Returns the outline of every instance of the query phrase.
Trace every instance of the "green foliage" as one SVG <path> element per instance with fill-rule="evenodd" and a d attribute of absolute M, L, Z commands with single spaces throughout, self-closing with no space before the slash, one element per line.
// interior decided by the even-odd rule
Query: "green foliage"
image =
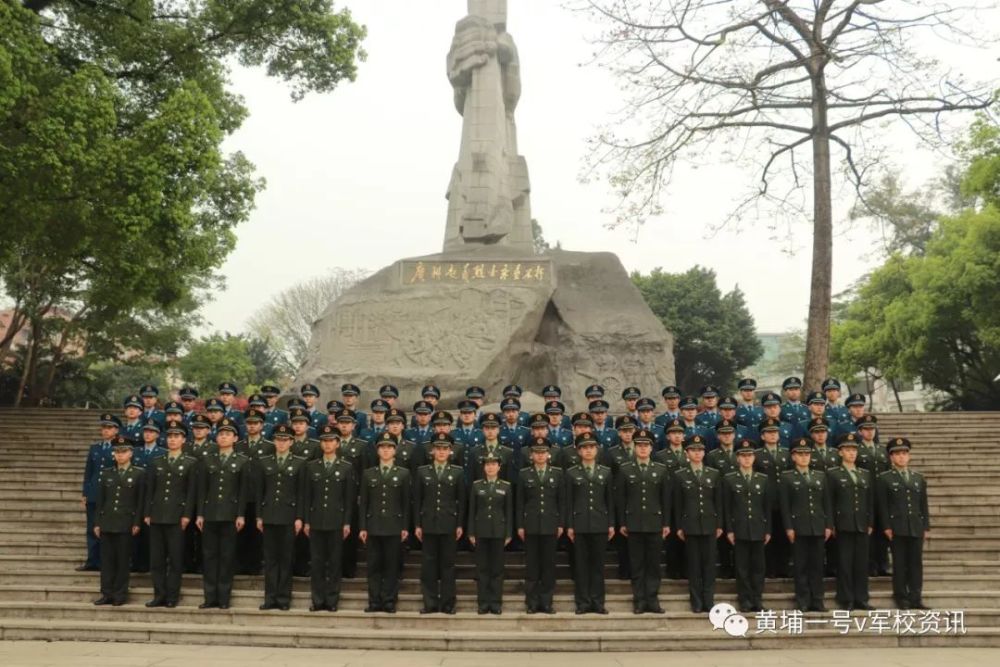
<path fill-rule="evenodd" d="M 985 203 L 1000 207 L 1000 125 L 985 116 L 981 116 L 971 125 L 969 141 L 961 146 L 965 157 L 968 162 L 968 168 L 961 186 L 965 194 L 982 199 Z"/>
<path fill-rule="evenodd" d="M 647 277 L 634 272 L 631 277 L 653 312 L 673 335 L 677 385 L 692 393 L 705 383 L 715 383 L 728 390 L 734 389 L 739 371 L 752 365 L 763 353 L 752 316 L 747 308 L 743 293 L 738 287 L 724 295 L 719 291 L 714 271 L 697 266 L 684 273 L 670 274 L 655 268 Z"/>
<path fill-rule="evenodd" d="M 227 381 L 235 382 L 242 392 L 257 379 L 257 369 L 251 356 L 247 340 L 239 336 L 215 334 L 190 344 L 187 354 L 179 359 L 179 369 L 184 381 L 199 387 L 204 394 L 213 396 L 218 384 Z"/>

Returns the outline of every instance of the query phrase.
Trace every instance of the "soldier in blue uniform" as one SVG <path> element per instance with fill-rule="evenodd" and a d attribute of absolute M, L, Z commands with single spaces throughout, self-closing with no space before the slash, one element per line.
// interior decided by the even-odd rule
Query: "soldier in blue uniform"
<path fill-rule="evenodd" d="M 561 420 L 558 425 L 562 429 L 572 430 L 572 425 L 569 415 L 565 415 L 566 409 L 565 404 L 561 402 L 561 388 L 556 385 L 547 385 L 542 389 L 543 398 L 547 405 L 552 402 L 558 402 L 563 406 L 563 410 Z"/>
<path fill-rule="evenodd" d="M 565 407 L 562 402 L 555 400 L 548 400 L 544 406 L 544 411 L 549 423 L 549 433 L 547 437 L 552 444 L 561 448 L 573 445 L 572 427 L 569 419 L 565 414 Z"/>
<path fill-rule="evenodd" d="M 785 379 L 782 384 L 782 392 L 785 398 L 785 402 L 782 405 L 780 413 L 780 420 L 794 424 L 808 418 L 808 408 L 801 402 L 802 382 L 800 378 L 792 376 Z"/>
<path fill-rule="evenodd" d="M 615 510 L 614 505 L 614 483 L 610 469 L 597 463 L 597 441 L 591 435 L 581 435 L 574 444 L 579 454 L 580 463 L 567 469 L 564 474 L 566 494 L 566 535 L 573 545 L 575 574 L 574 579 L 574 595 L 577 614 L 593 613 L 606 614 L 604 564 L 607 545 L 614 535 Z"/>
<path fill-rule="evenodd" d="M 638 420 L 638 417 L 636 405 L 637 401 L 642 397 L 642 392 L 637 386 L 629 386 L 624 388 L 621 394 L 625 409 L 623 413 L 629 415 L 634 419 Z"/>
<path fill-rule="evenodd" d="M 857 466 L 858 440 L 855 434 L 847 433 L 838 441 L 838 450 L 842 460 L 840 466 L 827 470 L 827 482 L 831 498 L 832 523 L 836 536 L 837 605 L 842 609 L 869 609 L 869 581 L 868 572 L 870 536 L 874 528 L 874 479 L 870 472 Z"/>
<path fill-rule="evenodd" d="M 697 415 L 698 401 L 692 396 L 684 396 L 680 401 L 679 406 L 681 414 L 681 423 L 684 428 L 685 438 L 697 435 L 705 442 L 708 438 L 708 432 L 706 428 L 697 422 Z"/>
<path fill-rule="evenodd" d="M 520 399 L 523 394 L 523 390 L 521 386 L 514 384 L 504 387 L 502 394 L 502 399 L 514 399 L 518 401 L 518 405 L 520 406 Z M 531 415 L 527 412 L 519 408 L 518 420 L 521 426 L 526 428 L 530 428 L 531 419 Z"/>
<path fill-rule="evenodd" d="M 677 386 L 671 385 L 663 387 L 661 393 L 664 403 L 664 411 L 656 418 L 655 423 L 662 427 L 673 420 L 681 418 L 680 410 L 681 392 Z"/>
<path fill-rule="evenodd" d="M 132 443 L 119 435 L 113 441 L 115 465 L 102 469 L 98 477 L 94 534 L 100 539 L 101 559 L 101 596 L 93 604 L 120 606 L 126 603 L 129 583 L 129 562 L 132 551 L 132 539 L 138 532 L 142 521 L 145 487 L 145 470 L 131 465 Z"/>
<path fill-rule="evenodd" d="M 191 422 L 198 413 L 197 404 L 199 393 L 197 389 L 191 386 L 185 385 L 179 391 L 179 396 L 181 404 L 183 408 L 183 422 L 190 430 Z"/>
<path fill-rule="evenodd" d="M 235 404 L 235 398 L 238 393 L 238 388 L 234 382 L 222 382 L 218 387 L 218 398 L 223 407 L 223 417 L 232 421 L 237 426 L 239 438 L 245 437 L 245 430 L 243 420 L 243 413 Z"/>
<path fill-rule="evenodd" d="M 414 443 L 422 452 L 426 452 L 433 436 L 433 428 L 430 422 L 434 411 L 432 404 L 426 400 L 423 399 L 413 404 L 413 415 L 411 418 L 411 426 L 404 431 L 404 438 Z M 426 462 L 421 459 L 417 465 L 422 465 Z"/>
<path fill-rule="evenodd" d="M 740 394 L 740 398 L 737 404 L 737 409 L 736 420 L 738 424 L 748 429 L 748 433 L 755 433 L 759 432 L 759 424 L 764 419 L 763 409 L 755 404 L 755 392 L 758 386 L 756 381 L 752 378 L 743 378 L 738 381 L 738 390 Z"/>
<path fill-rule="evenodd" d="M 483 414 L 481 409 L 485 401 L 485 391 L 482 387 L 476 386 L 468 386 L 465 391 L 465 399 L 471 401 L 475 404 L 476 423 L 478 424 L 482 418 Z"/>
<path fill-rule="evenodd" d="M 723 476 L 723 513 L 727 541 L 733 548 L 735 556 L 735 570 L 739 610 L 743 612 L 763 611 L 762 599 L 765 576 L 765 547 L 770 539 L 770 514 L 775 491 L 765 474 L 754 471 L 755 450 L 752 440 L 743 439 L 736 448 L 737 468 Z"/>
<path fill-rule="evenodd" d="M 835 424 L 833 435 L 834 439 L 839 441 L 839 438 L 847 433 L 857 433 L 856 421 L 865 415 L 866 399 L 864 395 L 859 393 L 849 395 L 845 402 L 846 410 L 847 414 L 845 418 Z"/>
<path fill-rule="evenodd" d="M 655 405 L 654 399 L 646 398 L 642 398 L 637 401 L 636 405 L 638 417 L 637 422 L 637 429 L 644 429 L 650 432 L 654 436 L 653 449 L 654 452 L 662 450 L 665 446 L 665 436 L 663 428 L 655 423 L 654 417 Z"/>
<path fill-rule="evenodd" d="M 841 383 L 835 378 L 830 377 L 823 380 L 821 384 L 821 391 L 825 395 L 826 403 L 825 409 L 826 415 L 831 423 L 835 424 L 848 420 L 848 411 L 846 406 L 840 403 L 841 391 Z"/>
<path fill-rule="evenodd" d="M 594 436 L 598 441 L 601 451 L 605 452 L 619 443 L 618 431 L 608 413 L 609 405 L 607 401 L 603 399 L 597 399 L 590 402 L 588 406 L 588 410 L 593 424 L 592 432 Z"/>
<path fill-rule="evenodd" d="M 165 426 L 165 414 L 158 406 L 158 389 L 155 385 L 147 384 L 140 388 L 140 395 L 142 399 L 142 414 L 139 418 L 145 423 L 151 419 L 155 421 L 158 427 L 162 430 Z"/>
<path fill-rule="evenodd" d="M 128 440 L 134 445 L 138 445 L 142 443 L 142 428 L 144 423 L 141 419 L 142 409 L 142 399 L 137 395 L 130 395 L 123 401 L 124 419 L 119 434 Z"/>
<path fill-rule="evenodd" d="M 341 386 L 341 395 L 345 408 L 353 411 L 355 418 L 355 432 L 361 435 L 368 427 L 368 417 L 366 413 L 358 409 L 358 402 L 361 391 L 357 385 L 350 383 L 346 383 Z"/>
<path fill-rule="evenodd" d="M 309 418 L 309 422 L 314 434 L 315 435 L 322 426 L 328 423 L 328 415 L 316 406 L 318 400 L 320 396 L 320 391 L 316 385 L 309 383 L 305 383 L 300 388 L 300 396 L 305 404 L 306 408 L 306 413 Z"/>
<path fill-rule="evenodd" d="M 370 443 L 374 443 L 385 429 L 385 417 L 390 408 L 390 403 L 381 397 L 372 401 L 370 405 L 370 413 L 367 426 L 359 432 L 360 437 Z M 370 456 L 366 461 L 366 464 L 373 464 L 373 460 Z"/>
<path fill-rule="evenodd" d="M 524 542 L 526 555 L 525 578 L 524 584 L 526 610 L 528 614 L 541 613 L 554 614 L 553 603 L 557 542 L 563 536 L 565 523 L 565 492 L 562 469 L 551 464 L 550 457 L 551 446 L 545 437 L 535 437 L 529 447 L 531 464 L 520 471 L 517 485 L 515 521 L 519 538 Z"/>
<path fill-rule="evenodd" d="M 706 433 L 714 430 L 715 425 L 721 417 L 718 409 L 719 393 L 719 389 L 714 385 L 709 384 L 702 387 L 700 391 L 701 402 L 699 407 L 700 411 L 696 418 L 696 423 L 706 429 Z"/>
<path fill-rule="evenodd" d="M 266 404 L 263 411 L 264 415 L 264 427 L 263 429 L 264 437 L 270 439 L 276 426 L 287 423 L 288 419 L 288 412 L 278 406 L 278 402 L 281 392 L 280 388 L 274 385 L 264 385 L 260 387 L 260 394 L 264 397 Z"/>
<path fill-rule="evenodd" d="M 797 427 L 789 422 L 781 420 L 781 402 L 780 398 L 776 393 L 768 392 L 762 398 L 762 408 L 764 416 L 758 428 L 762 425 L 764 421 L 771 421 L 773 429 L 773 423 L 777 423 L 778 442 L 783 448 L 787 449 L 795 436 L 794 432 Z"/>
<path fill-rule="evenodd" d="M 379 388 L 379 397 L 386 402 L 390 408 L 396 407 L 395 404 L 399 397 L 399 392 L 398 388 L 391 384 L 386 384 Z"/>
<path fill-rule="evenodd" d="M 133 448 L 132 464 L 148 471 L 154 459 L 166 455 L 167 450 L 159 444 L 161 437 L 160 427 L 155 419 L 149 418 L 144 423 L 142 433 L 142 442 Z M 141 524 L 139 533 L 133 541 L 133 549 L 131 571 L 138 573 L 145 573 L 150 571 L 150 533 L 146 524 Z"/>
<path fill-rule="evenodd" d="M 774 491 L 773 497 L 774 503 L 770 511 L 770 530 L 771 538 L 765 549 L 765 559 L 766 577 L 771 578 L 787 578 L 789 574 L 790 547 L 783 525 L 778 498 L 777 486 L 781 475 L 792 466 L 788 449 L 780 445 L 780 430 L 782 422 L 775 418 L 767 417 L 760 425 L 761 446 L 755 451 L 754 469 L 766 475 Z"/>
<path fill-rule="evenodd" d="M 160 431 L 160 435 L 158 441 L 159 446 L 165 449 L 166 445 L 166 432 L 167 428 L 171 422 L 179 422 L 183 423 L 184 419 L 184 409 L 181 403 L 174 401 L 169 401 L 162 406 L 165 417 L 164 424 Z"/>
<path fill-rule="evenodd" d="M 422 558 L 420 579 L 423 601 L 422 614 L 433 613 L 455 614 L 456 608 L 456 574 L 455 565 L 458 541 L 463 537 L 466 517 L 467 497 L 464 471 L 459 466 L 450 464 L 452 440 L 449 435 L 436 435 L 430 443 L 431 453 L 430 462 L 418 468 L 414 476 L 414 534 L 421 543 Z"/>
<path fill-rule="evenodd" d="M 85 562 L 76 568 L 76 571 L 98 571 L 100 567 L 100 545 L 99 540 L 93 529 L 96 516 L 96 504 L 98 492 L 98 481 L 101 470 L 115 464 L 112 444 L 118 435 L 122 420 L 109 413 L 105 413 L 100 416 L 100 439 L 89 447 L 83 476 L 81 501 L 86 513 L 86 536 L 87 554 Z"/>
<path fill-rule="evenodd" d="M 452 429 L 450 433 L 455 443 L 467 454 L 475 447 L 483 443 L 485 439 L 484 434 L 477 424 L 476 405 L 473 401 L 466 399 L 458 402 L 459 414 L 459 424 Z M 466 456 L 465 467 L 467 484 L 473 480 L 473 472 L 470 467 L 471 463 L 468 456 Z"/>
<path fill-rule="evenodd" d="M 527 447 L 531 439 L 530 429 L 521 423 L 521 408 L 519 400 L 511 397 L 502 399 L 501 406 L 502 422 L 500 428 L 500 439 L 513 450 L 513 460 L 518 471 L 521 466 L 516 464 L 524 459 L 523 448 Z"/>
<path fill-rule="evenodd" d="M 720 446 L 717 428 L 719 424 L 726 422 L 732 427 L 733 437 L 730 445 L 744 438 L 754 439 L 758 432 L 753 432 L 737 423 L 736 418 L 736 400 L 732 397 L 724 397 L 719 402 L 719 419 L 709 427 L 705 427 L 707 431 L 706 436 L 707 449 L 710 453 Z M 724 475 L 727 471 L 720 470 Z"/>
<path fill-rule="evenodd" d="M 685 438 L 685 452 L 688 458 L 688 466 L 678 469 L 673 476 L 675 519 L 674 526 L 679 538 L 684 544 L 691 610 L 695 613 L 708 612 L 714 605 L 714 599 L 717 557 L 717 542 L 723 531 L 722 486 L 720 472 L 704 465 L 705 443 L 701 435 L 692 435 Z"/>
<path fill-rule="evenodd" d="M 827 426 L 829 430 L 833 430 L 835 426 L 835 422 L 826 414 L 826 400 L 822 392 L 817 391 L 808 393 L 806 403 L 808 411 L 808 416 L 804 419 L 799 421 L 793 430 L 793 438 L 810 437 L 810 427 L 813 421 L 818 419 L 823 421 Z"/>

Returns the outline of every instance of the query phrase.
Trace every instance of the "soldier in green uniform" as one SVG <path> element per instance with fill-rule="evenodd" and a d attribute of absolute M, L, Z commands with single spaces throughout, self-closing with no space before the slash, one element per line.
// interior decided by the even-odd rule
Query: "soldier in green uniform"
<path fill-rule="evenodd" d="M 335 416 L 335 423 L 341 438 L 337 456 L 352 466 L 357 490 L 365 469 L 365 461 L 369 447 L 369 443 L 357 435 L 357 414 L 353 409 L 346 408 Z M 350 532 L 344 540 L 342 554 L 343 576 L 347 578 L 354 578 L 356 574 L 358 555 L 358 510 L 356 502 L 349 515 L 350 525 Z"/>
<path fill-rule="evenodd" d="M 525 579 L 525 605 L 528 614 L 540 613 L 553 614 L 553 597 L 555 585 L 555 568 L 557 541 L 563 536 L 565 524 L 563 470 L 550 464 L 551 447 L 546 437 L 534 437 L 530 446 L 531 465 L 522 469 L 519 475 L 516 498 L 516 514 L 517 534 L 525 545 L 526 562 Z M 545 415 L 538 415 L 543 421 Z"/>
<path fill-rule="evenodd" d="M 187 434 L 183 424 L 173 421 L 166 432 L 167 455 L 152 460 L 146 474 L 146 490 L 143 516 L 150 533 L 150 550 L 151 576 L 154 594 L 153 599 L 146 603 L 147 607 L 175 607 L 179 599 L 184 561 L 184 549 L 185 533 L 197 502 L 198 461 L 182 453 Z"/>
<path fill-rule="evenodd" d="M 504 571 L 504 548 L 511 540 L 511 527 L 513 523 L 513 488 L 507 480 L 500 479 L 501 459 L 496 453 L 490 453 L 483 458 L 483 476 L 472 484 L 469 495 L 468 526 L 469 539 L 475 550 L 477 581 L 477 601 L 479 614 L 501 614 Z"/>
<path fill-rule="evenodd" d="M 667 446 L 653 455 L 653 460 L 666 466 L 672 477 L 682 468 L 687 467 L 688 463 L 684 450 L 685 429 L 680 419 L 671 419 L 663 422 Z M 684 546 L 677 534 L 675 525 L 673 530 L 666 538 L 664 548 L 664 555 L 667 579 L 678 580 L 684 578 L 686 570 L 684 550 Z"/>
<path fill-rule="evenodd" d="M 707 454 L 705 458 L 705 466 L 718 470 L 722 479 L 737 468 L 736 456 L 734 446 L 737 433 L 737 425 L 735 421 L 723 417 L 713 427 L 715 436 L 718 446 Z M 718 541 L 717 549 L 719 562 L 717 577 L 725 579 L 732 579 L 735 575 L 734 552 L 734 546 L 725 534 Z M 727 408 L 724 412 L 730 412 Z"/>
<path fill-rule="evenodd" d="M 766 474 L 754 471 L 755 450 L 753 440 L 742 439 L 736 449 L 737 469 L 723 476 L 723 514 L 727 541 L 733 546 L 738 604 L 740 612 L 754 612 L 763 610 L 762 599 L 765 575 L 765 546 L 771 539 L 771 509 L 774 504 L 774 488 Z"/>
<path fill-rule="evenodd" d="M 530 431 L 529 443 L 533 443 L 540 439 L 542 439 L 549 443 L 549 450 L 548 465 L 562 469 L 561 462 L 561 449 L 550 442 L 548 438 L 549 430 L 548 417 L 542 413 L 531 414 L 529 419 Z M 522 448 L 517 466 L 519 471 L 520 470 L 533 465 L 533 454 L 530 445 Z"/>
<path fill-rule="evenodd" d="M 409 534 L 411 506 L 411 475 L 409 469 L 395 464 L 397 441 L 388 431 L 378 436 L 376 444 L 378 463 L 364 471 L 360 492 L 359 521 L 359 539 L 367 546 L 368 588 L 368 605 L 365 609 L 366 613 L 382 611 L 395 614 L 398 596 L 402 553 L 402 546 Z"/>
<path fill-rule="evenodd" d="M 787 578 L 789 574 L 790 544 L 787 538 L 781 514 L 778 487 L 780 476 L 792 466 L 789 452 L 786 448 L 779 446 L 781 431 L 781 422 L 775 417 L 765 417 L 760 424 L 760 436 L 763 444 L 755 451 L 754 470 L 767 475 L 772 491 L 773 504 L 770 513 L 771 517 L 770 530 L 771 538 L 765 548 L 765 569 L 767 578 Z"/>
<path fill-rule="evenodd" d="M 663 575 L 661 570 L 663 542 L 671 531 L 672 501 L 671 476 L 665 465 L 651 460 L 654 435 L 645 428 L 635 434 L 635 460 L 624 463 L 616 477 L 616 508 L 620 533 L 627 541 L 627 554 L 630 566 L 634 613 L 665 613 L 657 600 Z"/>
<path fill-rule="evenodd" d="M 566 492 L 566 533 L 573 546 L 575 574 L 574 585 L 576 614 L 590 613 L 606 614 L 604 567 L 607 544 L 614 535 L 614 484 L 610 469 L 597 463 L 597 442 L 591 435 L 583 434 L 576 439 L 575 446 L 581 462 L 567 469 L 564 476 Z"/>
<path fill-rule="evenodd" d="M 121 436 L 116 436 L 112 443 L 114 452 L 115 466 L 102 469 L 99 476 L 94 533 L 100 540 L 100 577 L 101 595 L 93 604 L 120 606 L 126 603 L 128 591 L 133 537 L 138 534 L 143 515 L 145 483 L 145 470 L 131 465 L 132 442 Z"/>
<path fill-rule="evenodd" d="M 841 458 L 838 454 L 836 449 L 828 445 L 830 430 L 827 420 L 823 417 L 816 417 L 808 421 L 808 430 L 812 448 L 810 466 L 811 470 L 822 473 L 840 466 Z M 824 574 L 828 577 L 837 577 L 838 556 L 836 532 L 825 543 Z"/>
<path fill-rule="evenodd" d="M 204 599 L 199 608 L 229 609 L 235 569 L 238 534 L 244 530 L 246 519 L 246 509 L 251 487 L 251 464 L 249 458 L 234 451 L 239 432 L 238 424 L 226 416 L 220 423 L 216 436 L 218 451 L 203 459 L 199 473 L 200 481 L 199 485 L 197 526 L 203 537 L 204 572 L 203 581 Z"/>
<path fill-rule="evenodd" d="M 341 437 L 335 425 L 328 423 L 320 428 L 319 436 L 323 456 L 306 464 L 303 491 L 303 531 L 309 538 L 311 562 L 311 611 L 336 611 L 338 606 L 343 572 L 342 555 L 344 541 L 351 532 L 350 520 L 357 501 L 357 487 L 353 465 L 338 455 Z"/>
<path fill-rule="evenodd" d="M 841 467 L 827 469 L 827 479 L 831 500 L 832 522 L 836 537 L 837 575 L 837 605 L 843 609 L 869 609 L 869 585 L 868 576 L 869 540 L 874 526 L 874 480 L 870 472 L 856 466 L 858 443 L 856 433 L 845 433 L 838 442 L 838 449 L 842 460 Z"/>
<path fill-rule="evenodd" d="M 310 435 L 311 425 L 311 416 L 307 409 L 299 407 L 294 407 L 289 412 L 289 422 L 292 428 L 293 438 L 290 451 L 293 456 L 310 461 L 318 459 L 322 454 L 319 441 Z"/>
<path fill-rule="evenodd" d="M 880 475 L 890 469 L 889 457 L 886 448 L 878 444 L 876 440 L 877 428 L 877 416 L 866 414 L 856 420 L 855 424 L 859 440 L 857 464 L 859 468 L 867 470 L 871 473 L 873 482 L 877 482 Z M 885 535 L 877 510 L 875 516 L 875 526 L 870 540 L 869 561 L 869 576 L 888 576 L 889 568 L 889 542 Z"/>
<path fill-rule="evenodd" d="M 302 497 L 305 460 L 294 456 L 290 452 L 293 434 L 290 425 L 280 423 L 274 430 L 275 455 L 260 460 L 256 492 L 256 502 L 259 514 L 256 525 L 257 530 L 263 532 L 264 572 L 264 602 L 260 605 L 260 610 L 279 609 L 287 612 L 291 604 L 292 576 L 295 538 L 303 529 Z"/>
<path fill-rule="evenodd" d="M 422 545 L 422 556 L 420 580 L 423 603 L 421 614 L 438 613 L 454 614 L 456 610 L 456 563 L 457 544 L 464 532 L 467 501 L 464 469 L 449 462 L 453 440 L 448 434 L 435 435 L 431 443 L 431 462 L 418 468 L 414 482 L 415 535 Z"/>
<path fill-rule="evenodd" d="M 891 438 L 887 446 L 892 467 L 876 479 L 876 506 L 883 531 L 890 544 L 893 566 L 892 578 L 894 599 L 899 609 L 927 609 L 922 600 L 923 566 L 922 560 L 924 540 L 929 536 L 930 526 L 926 480 L 921 474 L 909 470 L 911 443 L 907 438 Z"/>
<path fill-rule="evenodd" d="M 263 435 L 268 414 L 259 409 L 248 409 L 244 422 L 247 437 L 236 444 L 235 452 L 248 458 L 250 464 L 244 472 L 249 489 L 245 512 L 245 524 L 250 527 L 237 533 L 237 572 L 246 575 L 260 575 L 262 566 L 262 536 L 256 529 L 257 508 L 253 491 L 256 487 L 260 459 L 274 455 L 274 443 Z"/>
<path fill-rule="evenodd" d="M 721 476 L 717 470 L 704 466 L 705 443 L 702 436 L 695 434 L 687 437 L 684 446 L 689 462 L 688 466 L 677 470 L 674 474 L 674 503 L 676 519 L 675 524 L 679 539 L 684 542 L 691 610 L 695 613 L 708 612 L 714 605 L 717 542 L 722 533 L 722 493 Z"/>
<path fill-rule="evenodd" d="M 412 475 L 416 468 L 417 447 L 415 443 L 403 437 L 403 432 L 406 421 L 406 416 L 404 411 L 397 408 L 390 408 L 386 414 L 386 432 L 396 440 L 395 465 L 407 469 Z"/>
<path fill-rule="evenodd" d="M 779 489 L 781 512 L 786 534 L 792 547 L 796 607 L 801 611 L 826 611 L 823 601 L 824 542 L 832 535 L 830 501 L 825 474 L 810 468 L 812 449 L 810 441 L 806 438 L 798 438 L 792 442 L 792 457 L 794 468 L 786 471 L 780 476 Z"/>
<path fill-rule="evenodd" d="M 603 463 L 611 469 L 613 479 L 618 480 L 621 468 L 625 465 L 635 460 L 635 444 L 633 440 L 636 433 L 637 421 L 627 414 L 618 418 L 618 444 L 604 450 L 600 454 L 603 458 Z M 621 525 L 616 520 L 616 533 L 612 541 L 612 546 L 617 551 L 618 571 L 618 579 L 627 581 L 633 578 L 628 548 L 628 538 L 620 530 Z"/>
<path fill-rule="evenodd" d="M 510 483 L 516 474 L 513 458 L 514 454 L 513 449 L 501 443 L 500 438 L 500 418 L 497 413 L 489 412 L 482 415 L 480 424 L 483 434 L 484 442 L 471 448 L 469 453 L 470 461 L 469 470 L 471 474 L 471 482 L 483 478 L 483 465 L 486 457 L 492 455 L 497 457 L 501 463 L 500 477 Z"/>

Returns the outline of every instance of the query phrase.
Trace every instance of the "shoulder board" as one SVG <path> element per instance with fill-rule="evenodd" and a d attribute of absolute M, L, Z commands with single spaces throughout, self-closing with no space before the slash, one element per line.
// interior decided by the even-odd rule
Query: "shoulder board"
<path fill-rule="evenodd" d="M 506 480 L 501 479 L 497 479 L 498 483 L 502 485 L 510 486 L 510 482 Z"/>
<path fill-rule="evenodd" d="M 136 471 L 138 473 L 143 473 L 145 472 L 145 468 L 140 466 L 134 465 L 129 466 Z"/>
<path fill-rule="evenodd" d="M 741 474 L 736 471 L 730 471 L 723 476 L 727 478 L 730 477 L 735 477 Z"/>

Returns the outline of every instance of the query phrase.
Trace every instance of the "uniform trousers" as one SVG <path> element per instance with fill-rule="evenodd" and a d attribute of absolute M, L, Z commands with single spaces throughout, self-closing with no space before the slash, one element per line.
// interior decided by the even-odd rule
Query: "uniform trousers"
<path fill-rule="evenodd" d="M 457 542 L 454 532 L 439 534 L 430 534 L 423 532 L 421 567 L 421 590 L 424 608 L 437 611 L 450 611 L 455 609 L 456 601 L 456 572 L 455 565 L 457 549 Z"/>
<path fill-rule="evenodd" d="M 290 606 L 292 586 L 292 564 L 294 544 L 294 526 L 290 524 L 265 524 L 263 534 L 264 574 L 265 592 L 265 604 L 273 606 Z"/>
<path fill-rule="evenodd" d="M 689 598 L 692 611 L 708 611 L 714 604 L 714 593 L 715 589 L 717 538 L 714 532 L 708 535 L 695 535 L 685 534 L 685 553 L 689 590 Z"/>
<path fill-rule="evenodd" d="M 339 605 L 339 599 L 342 579 L 343 527 L 330 530 L 311 529 L 309 539 L 311 562 L 310 567 L 312 606 L 334 608 Z"/>
<path fill-rule="evenodd" d="M 479 610 L 494 609 L 500 609 L 502 602 L 502 591 L 504 571 L 504 544 L 505 538 L 477 538 L 475 549 L 475 557 L 477 576 L 477 600 Z"/>
<path fill-rule="evenodd" d="M 573 550 L 575 565 L 574 582 L 575 602 L 577 611 L 591 611 L 605 607 L 605 580 L 604 575 L 605 555 L 608 540 L 606 532 L 596 533 L 581 533 L 577 532 L 574 537 Z"/>
<path fill-rule="evenodd" d="M 130 573 L 130 562 L 132 551 L 132 537 L 130 532 L 106 532 L 102 531 L 100 541 L 101 563 L 100 577 L 101 595 L 117 603 L 124 603 L 127 597 Z"/>
<path fill-rule="evenodd" d="M 178 523 L 153 523 L 149 526 L 150 570 L 155 600 L 164 602 L 177 603 L 180 594 L 182 573 L 184 569 L 184 550 L 185 532 Z"/>
<path fill-rule="evenodd" d="M 838 531 L 836 543 L 837 567 L 837 603 L 844 608 L 849 608 L 859 604 L 867 604 L 869 599 L 869 573 L 870 537 L 867 532 L 845 531 Z"/>
<path fill-rule="evenodd" d="M 628 552 L 634 606 L 641 607 L 654 608 L 659 606 L 658 598 L 662 577 L 661 567 L 663 538 L 661 532 L 634 532 L 630 531 L 627 538 Z"/>
<path fill-rule="evenodd" d="M 765 576 L 765 545 L 763 540 L 743 540 L 737 539 L 733 549 L 735 565 L 735 575 L 738 598 L 738 603 L 741 609 L 754 609 L 763 607 L 762 599 Z"/>
<path fill-rule="evenodd" d="M 526 605 L 528 609 L 546 610 L 552 607 L 556 576 L 556 562 L 557 540 L 555 534 L 537 535 L 526 533 L 525 538 L 525 554 L 526 562 L 525 579 Z"/>
<path fill-rule="evenodd" d="M 824 536 L 806 536 L 796 534 L 792 547 L 794 572 L 794 582 L 796 606 L 801 609 L 823 606 L 824 589 L 823 584 L 825 544 Z"/>
<path fill-rule="evenodd" d="M 890 543 L 892 555 L 892 571 L 893 593 L 894 598 L 899 605 L 911 606 L 922 603 L 923 563 L 922 564 L 923 537 L 913 537 L 894 535 Z"/>
<path fill-rule="evenodd" d="M 368 587 L 369 606 L 376 609 L 381 609 L 385 607 L 395 607 L 398 597 L 400 573 L 402 557 L 402 545 L 399 533 L 388 535 L 368 535 L 366 545 L 367 549 Z"/>
<path fill-rule="evenodd" d="M 235 558 L 237 543 L 237 533 L 234 521 L 205 521 L 202 535 L 204 560 L 203 565 L 203 585 L 205 602 L 228 606 L 230 601 L 235 571 Z M 253 530 L 245 527 L 243 532 Z"/>

